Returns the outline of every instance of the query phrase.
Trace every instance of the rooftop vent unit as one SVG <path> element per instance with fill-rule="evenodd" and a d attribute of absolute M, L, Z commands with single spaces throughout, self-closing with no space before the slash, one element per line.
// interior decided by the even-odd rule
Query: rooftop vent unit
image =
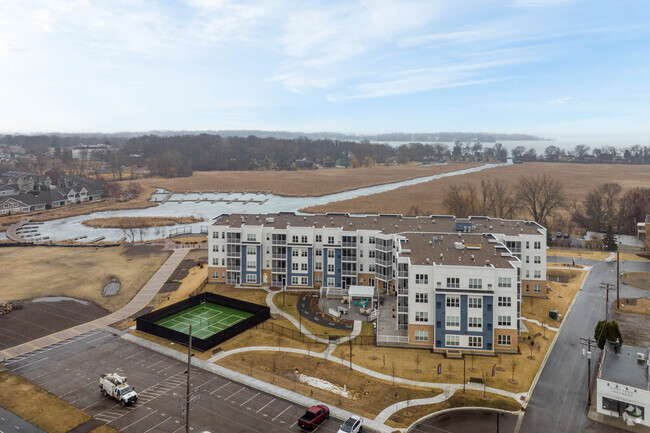
<path fill-rule="evenodd" d="M 432 224 L 435 224 L 435 219 L 433 219 L 431 220 Z"/>
<path fill-rule="evenodd" d="M 463 243 L 461 242 L 454 242 L 454 245 L 457 250 L 463 250 L 465 247 Z"/>
<path fill-rule="evenodd" d="M 470 257 L 473 262 L 475 259 L 475 255 L 473 254 L 471 254 Z"/>
<path fill-rule="evenodd" d="M 426 263 L 430 263 L 430 258 L 427 257 L 425 260 L 426 260 Z"/>
<path fill-rule="evenodd" d="M 351 222 L 349 222 L 349 226 L 352 227 L 353 225 L 353 223 Z"/>
<path fill-rule="evenodd" d="M 272 217 L 268 217 L 264 220 L 268 223 L 272 223 L 274 222 L 274 218 Z"/>
<path fill-rule="evenodd" d="M 305 222 L 307 220 L 306 216 L 304 216 L 303 219 Z"/>
<path fill-rule="evenodd" d="M 492 224 L 491 226 L 490 224 L 489 229 L 492 230 L 493 228 Z"/>
<path fill-rule="evenodd" d="M 642 362 L 644 362 L 646 360 L 646 356 L 645 353 L 641 352 L 638 352 L 637 355 L 637 361 Z"/>
<path fill-rule="evenodd" d="M 418 230 L 421 230 L 422 228 L 419 224 L 418 226 Z"/>
<path fill-rule="evenodd" d="M 374 218 L 373 221 L 375 223 L 377 223 L 377 218 Z"/>
<path fill-rule="evenodd" d="M 485 263 L 486 266 L 489 266 L 490 265 L 490 261 L 488 260 L 486 260 Z"/>
<path fill-rule="evenodd" d="M 523 228 L 522 228 L 520 228 L 520 232 L 522 232 L 523 234 L 524 230 Z"/>
<path fill-rule="evenodd" d="M 501 223 L 501 226 L 504 226 L 504 221 L 501 221 L 500 225 Z"/>
<path fill-rule="evenodd" d="M 259 215 L 256 215 L 256 220 L 259 220 Z"/>
<path fill-rule="evenodd" d="M 519 222 L 516 222 L 515 226 L 518 227 L 519 227 Z"/>
<path fill-rule="evenodd" d="M 440 259 L 442 260 L 444 258 L 444 254 L 442 253 L 440 253 Z"/>
<path fill-rule="evenodd" d="M 432 245 L 433 243 L 433 242 L 431 239 L 429 242 L 429 245 Z"/>

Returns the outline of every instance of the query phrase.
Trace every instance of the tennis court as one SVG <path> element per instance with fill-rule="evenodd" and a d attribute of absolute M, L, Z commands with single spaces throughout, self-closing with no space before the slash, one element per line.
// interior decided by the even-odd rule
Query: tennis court
<path fill-rule="evenodd" d="M 189 334 L 189 325 L 192 325 L 192 336 L 201 339 L 205 339 L 226 329 L 254 315 L 253 314 L 209 302 L 204 302 L 155 322 L 153 323 L 185 334 Z"/>

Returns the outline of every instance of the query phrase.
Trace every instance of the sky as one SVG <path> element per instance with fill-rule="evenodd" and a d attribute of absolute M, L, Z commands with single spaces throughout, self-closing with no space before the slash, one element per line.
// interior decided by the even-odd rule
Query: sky
<path fill-rule="evenodd" d="M 354 133 L 464 131 L 536 134 L 545 137 L 591 137 L 595 140 L 612 137 L 623 144 L 650 143 L 650 2 L 642 0 L 400 0 L 288 1 L 204 0 L 0 0 L 0 131 L 5 133 L 249 129 Z"/>

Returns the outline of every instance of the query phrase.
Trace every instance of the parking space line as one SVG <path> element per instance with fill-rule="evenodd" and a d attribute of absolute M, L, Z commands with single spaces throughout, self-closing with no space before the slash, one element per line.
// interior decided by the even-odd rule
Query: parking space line
<path fill-rule="evenodd" d="M 258 413 L 264 409 L 268 406 L 275 401 L 276 401 L 276 398 L 273 398 L 273 399 L 256 412 L 257 413 Z"/>
<path fill-rule="evenodd" d="M 239 405 L 242 406 L 250 401 L 261 394 L 261 392 L 259 392 L 241 404 Z"/>
<path fill-rule="evenodd" d="M 158 410 L 154 410 L 154 411 L 144 416 L 139 418 L 135 421 L 127 426 L 124 427 L 119 430 L 123 431 L 127 429 L 137 423 L 154 414 L 158 412 Z"/>
<path fill-rule="evenodd" d="M 229 400 L 233 397 L 238 393 L 244 389 L 246 388 L 242 387 L 241 388 L 232 394 L 228 397 L 223 400 L 226 401 L 224 400 Z"/>
<path fill-rule="evenodd" d="M 274 418 L 271 420 L 274 421 L 283 414 L 289 409 L 294 406 L 293 405 L 292 403 L 291 405 L 290 405 L 286 408 Z"/>
<path fill-rule="evenodd" d="M 24 365 L 16 368 L 14 371 L 17 371 L 21 369 L 34 364 L 45 360 L 49 358 L 50 357 L 45 357 L 40 359 Z"/>
<path fill-rule="evenodd" d="M 231 383 L 230 381 L 225 384 L 209 393 L 209 395 L 211 395 L 218 391 L 226 386 Z"/>
<path fill-rule="evenodd" d="M 169 417 L 152 427 L 144 432 L 145 433 L 149 432 L 165 422 L 170 419 L 171 419 L 171 416 Z"/>
<path fill-rule="evenodd" d="M 174 363 L 173 364 L 163 369 L 158 371 L 156 374 L 159 374 L 168 369 L 173 367 L 177 365 L 178 364 Z"/>

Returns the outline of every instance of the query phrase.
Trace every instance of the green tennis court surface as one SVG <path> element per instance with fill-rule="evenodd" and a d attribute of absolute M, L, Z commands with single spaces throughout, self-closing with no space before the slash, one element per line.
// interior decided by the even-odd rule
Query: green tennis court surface
<path fill-rule="evenodd" d="M 220 305 L 207 302 L 190 308 L 155 322 L 155 324 L 187 334 L 189 334 L 189 325 L 192 325 L 192 335 L 197 338 L 204 339 L 222 331 L 252 316 L 252 314 Z"/>

